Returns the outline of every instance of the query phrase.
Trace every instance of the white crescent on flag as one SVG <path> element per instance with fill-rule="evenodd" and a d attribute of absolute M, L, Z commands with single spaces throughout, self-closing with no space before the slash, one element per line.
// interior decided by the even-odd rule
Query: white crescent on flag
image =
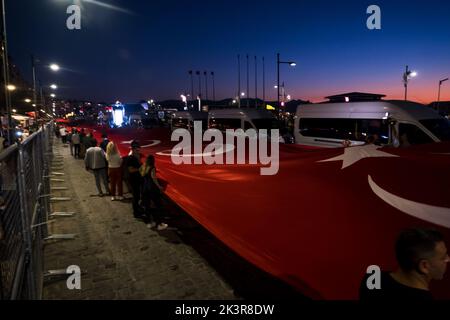
<path fill-rule="evenodd" d="M 402 198 L 387 191 L 383 189 L 375 183 L 369 174 L 368 181 L 370 186 L 372 190 L 377 196 L 390 205 L 399 210 L 409 215 L 434 224 L 448 228 L 450 228 L 450 208 L 444 207 L 440 207 L 417 202 Z"/>
<path fill-rule="evenodd" d="M 146 140 L 147 142 L 150 141 L 151 143 L 146 145 L 142 145 L 141 148 L 150 147 L 152 147 L 160 144 L 162 142 L 159 140 Z M 122 141 L 121 144 L 130 144 L 135 140 L 130 140 L 128 141 Z"/>
<path fill-rule="evenodd" d="M 169 156 L 192 157 L 208 157 L 215 156 L 227 153 L 233 151 L 235 148 L 235 146 L 230 144 L 224 144 L 222 145 L 215 145 L 216 149 L 212 152 L 203 153 L 187 154 L 179 154 L 180 151 L 182 151 L 182 148 L 177 148 L 170 150 L 162 151 L 155 154 L 159 155 L 164 156 Z"/>

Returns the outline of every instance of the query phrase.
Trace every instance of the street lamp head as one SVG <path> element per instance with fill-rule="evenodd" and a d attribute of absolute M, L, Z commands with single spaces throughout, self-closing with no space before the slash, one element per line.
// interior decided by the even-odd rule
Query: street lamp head
<path fill-rule="evenodd" d="M 56 90 L 58 88 L 56 84 L 51 84 L 50 87 L 51 89 Z"/>
<path fill-rule="evenodd" d="M 56 64 L 52 64 L 49 66 L 51 70 L 56 72 L 60 70 L 60 66 Z"/>
<path fill-rule="evenodd" d="M 411 71 L 413 72 L 410 72 L 409 76 L 412 78 L 416 77 L 418 74 L 416 71 Z"/>
<path fill-rule="evenodd" d="M 56 95 L 52 93 L 52 94 L 49 95 L 53 98 L 57 97 L 56 96 Z"/>
<path fill-rule="evenodd" d="M 24 100 L 26 103 L 30 103 L 31 101 L 31 99 L 28 99 L 28 98 Z"/>
<path fill-rule="evenodd" d="M 450 80 L 449 79 L 449 78 L 446 78 L 439 81 L 440 86 L 443 82 Z"/>
<path fill-rule="evenodd" d="M 297 64 L 294 62 L 289 62 L 289 64 L 291 67 L 295 67 Z"/>
<path fill-rule="evenodd" d="M 16 86 L 15 86 L 11 84 L 9 84 L 8 86 L 7 84 L 7 88 L 9 91 L 13 91 L 16 90 Z"/>
<path fill-rule="evenodd" d="M 241 95 L 243 98 L 245 96 L 245 92 L 242 92 Z"/>

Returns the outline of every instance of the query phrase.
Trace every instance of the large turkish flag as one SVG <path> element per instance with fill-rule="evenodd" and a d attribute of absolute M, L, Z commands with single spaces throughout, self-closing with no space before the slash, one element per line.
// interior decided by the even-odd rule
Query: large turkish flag
<path fill-rule="evenodd" d="M 357 299 L 359 286 L 368 266 L 377 264 L 384 270 L 396 269 L 394 250 L 395 239 L 403 229 L 413 227 L 432 227 L 442 232 L 450 242 L 450 143 L 443 143 L 412 147 L 405 149 L 383 148 L 372 145 L 346 148 L 310 150 L 293 145 L 280 145 L 279 173 L 273 176 L 260 176 L 260 165 L 173 165 L 170 156 L 159 153 L 172 147 L 169 134 L 162 129 L 148 130 L 119 129 L 109 131 L 110 138 L 117 142 L 123 154 L 127 153 L 132 139 L 140 140 L 144 154 L 155 154 L 159 177 L 167 183 L 166 194 L 195 219 L 238 254 L 262 269 L 285 281 L 310 297 L 320 299 Z M 436 298 L 450 298 L 450 273 L 444 280 L 432 284 L 432 292 Z M 101 130 L 94 132 L 99 140 Z"/>

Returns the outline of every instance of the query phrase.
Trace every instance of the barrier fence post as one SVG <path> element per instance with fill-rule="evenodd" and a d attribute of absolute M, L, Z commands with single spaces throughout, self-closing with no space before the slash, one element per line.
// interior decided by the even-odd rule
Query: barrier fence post
<path fill-rule="evenodd" d="M 35 299 L 37 295 L 36 292 L 36 284 L 34 270 L 34 260 L 33 256 L 32 247 L 31 224 L 28 217 L 30 217 L 30 208 L 29 208 L 26 200 L 27 196 L 26 186 L 25 169 L 24 152 L 22 144 L 18 143 L 18 174 L 19 180 L 18 178 L 21 217 L 22 223 L 22 232 L 24 240 L 25 248 L 25 259 L 26 281 L 28 285 L 27 291 L 29 299 Z"/>

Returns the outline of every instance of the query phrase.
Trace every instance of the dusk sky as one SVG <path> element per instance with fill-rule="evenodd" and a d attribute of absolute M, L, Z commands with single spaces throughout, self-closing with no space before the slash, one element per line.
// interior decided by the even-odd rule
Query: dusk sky
<path fill-rule="evenodd" d="M 450 77 L 450 1 L 438 0 L 416 1 L 359 1 L 213 0 L 100 0 L 126 10 L 120 10 L 98 5 L 100 1 L 40 0 L 7 0 L 7 22 L 10 54 L 26 78 L 31 80 L 30 53 L 45 62 L 58 62 L 64 69 L 55 75 L 40 67 L 38 77 L 45 83 L 57 83 L 61 87 L 57 94 L 62 97 L 111 102 L 117 100 L 132 102 L 144 99 L 178 99 L 181 93 L 190 91 L 189 70 L 214 71 L 216 75 L 216 95 L 218 99 L 233 97 L 237 94 L 237 54 L 242 55 L 242 92 L 246 88 L 245 55 L 251 54 L 250 97 L 254 97 L 254 56 L 258 55 L 259 73 L 259 97 L 262 97 L 262 79 L 261 58 L 266 58 L 266 99 L 276 100 L 276 53 L 280 51 L 282 59 L 297 61 L 297 67 L 282 66 L 281 78 L 285 83 L 287 92 L 297 99 L 320 101 L 328 95 L 352 91 L 359 91 L 385 94 L 391 99 L 403 99 L 402 75 L 407 64 L 419 75 L 409 83 L 409 99 L 424 103 L 437 100 L 438 80 Z M 74 3 L 82 2 L 82 29 L 71 31 L 66 28 L 66 7 Z M 366 9 L 372 3 L 381 7 L 382 30 L 368 30 Z M 441 100 L 450 100 L 450 81 L 442 85 Z M 199 90 L 195 77 L 195 92 Z"/>

